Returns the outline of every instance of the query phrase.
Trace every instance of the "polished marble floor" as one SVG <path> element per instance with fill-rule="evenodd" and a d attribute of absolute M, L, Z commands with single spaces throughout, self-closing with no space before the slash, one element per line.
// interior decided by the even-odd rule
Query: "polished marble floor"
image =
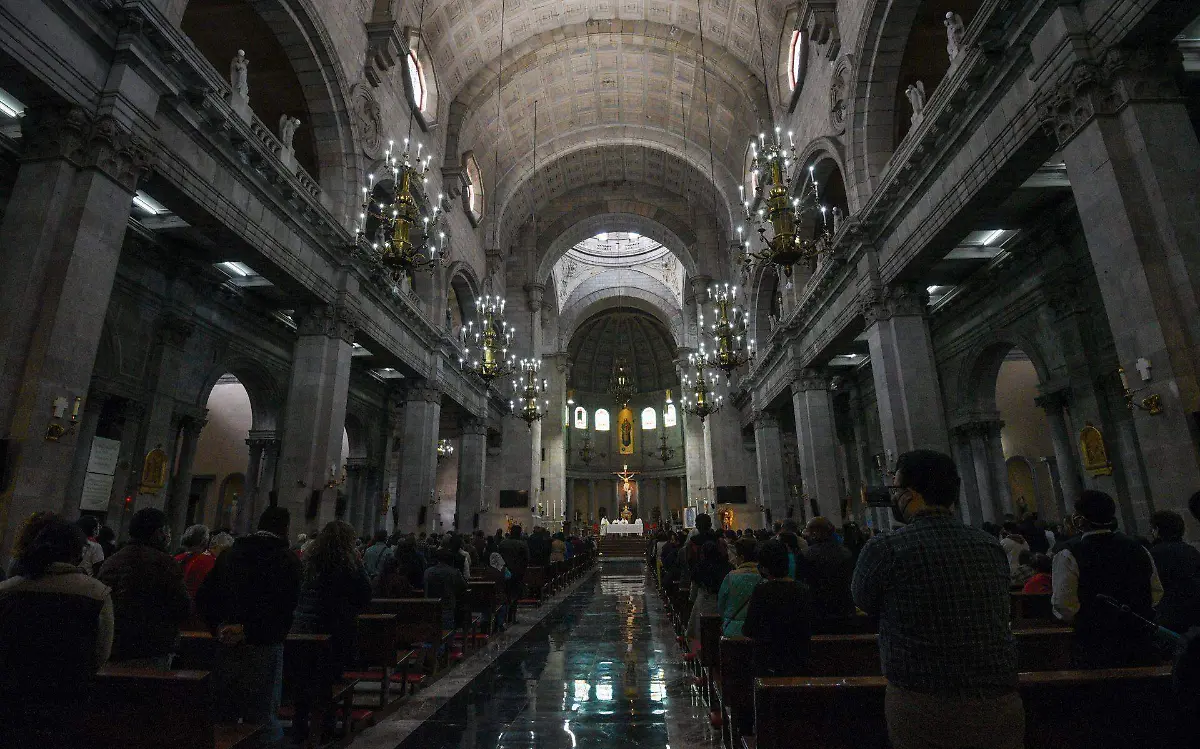
<path fill-rule="evenodd" d="M 667 749 L 711 743 L 705 719 L 707 708 L 700 704 L 682 664 L 660 601 L 645 577 L 645 565 L 640 562 L 605 562 L 600 572 L 586 581 L 398 745 L 403 749 Z"/>

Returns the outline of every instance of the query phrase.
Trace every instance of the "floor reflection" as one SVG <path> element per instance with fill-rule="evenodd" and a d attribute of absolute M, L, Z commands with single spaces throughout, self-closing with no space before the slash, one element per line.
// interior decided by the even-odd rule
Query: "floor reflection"
<path fill-rule="evenodd" d="M 669 700 L 664 650 L 655 647 L 648 614 L 643 564 L 607 562 L 600 574 L 571 594 L 561 607 L 528 633 L 400 745 L 405 749 L 592 749 L 669 749 L 666 716 Z"/>

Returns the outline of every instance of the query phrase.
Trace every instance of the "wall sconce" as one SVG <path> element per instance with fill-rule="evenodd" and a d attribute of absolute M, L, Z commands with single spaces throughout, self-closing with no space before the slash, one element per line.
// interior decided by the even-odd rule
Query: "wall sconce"
<path fill-rule="evenodd" d="M 1123 367 L 1118 367 L 1117 373 L 1120 380 L 1127 407 L 1132 411 L 1136 409 L 1144 411 L 1151 415 L 1160 415 L 1163 410 L 1160 394 L 1152 393 L 1138 401 L 1135 397 L 1135 392 L 1130 388 L 1127 375 Z M 1144 359 L 1138 359 L 1137 365 L 1143 381 L 1150 381 L 1150 363 Z"/>
<path fill-rule="evenodd" d="M 56 422 L 52 422 L 48 425 L 45 437 L 47 441 L 57 442 L 63 437 L 74 433 L 78 423 L 83 399 L 81 396 L 76 396 L 70 407 L 69 423 L 65 425 Z M 60 396 L 52 402 L 52 419 L 62 419 L 67 416 L 68 402 L 66 397 Z"/>

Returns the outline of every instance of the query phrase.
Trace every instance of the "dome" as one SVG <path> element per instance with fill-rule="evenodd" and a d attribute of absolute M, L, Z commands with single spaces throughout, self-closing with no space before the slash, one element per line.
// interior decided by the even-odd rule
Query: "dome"
<path fill-rule="evenodd" d="M 627 310 L 604 311 L 588 319 L 579 326 L 569 345 L 569 355 L 573 365 L 571 371 L 571 387 L 582 391 L 601 392 L 607 388 L 616 357 L 624 356 L 632 370 L 638 392 L 646 392 L 678 387 L 675 367 L 676 349 L 671 334 L 657 318 L 643 311 Z"/>

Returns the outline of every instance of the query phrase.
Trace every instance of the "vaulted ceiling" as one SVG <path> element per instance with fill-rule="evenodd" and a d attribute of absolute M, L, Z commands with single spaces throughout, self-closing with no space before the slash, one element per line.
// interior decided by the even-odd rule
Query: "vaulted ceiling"
<path fill-rule="evenodd" d="M 470 151 L 475 155 L 502 210 L 498 214 L 507 233 L 526 220 L 534 206 L 579 186 L 616 181 L 645 182 L 704 197 L 708 208 L 734 205 L 746 140 L 768 120 L 759 27 L 768 60 L 775 60 L 787 0 L 425 0 L 423 34 L 446 99 L 453 102 L 445 116 L 448 158 Z M 531 178 L 534 156 L 534 101 L 537 105 L 537 176 Z M 504 41 L 500 42 L 502 2 Z M 699 36 L 702 12 L 704 42 Z"/>
<path fill-rule="evenodd" d="M 607 311 L 597 314 L 580 325 L 572 338 L 568 349 L 571 365 L 570 383 L 573 388 L 589 392 L 603 392 L 608 386 L 616 358 L 623 355 L 633 371 L 636 386 L 640 392 L 660 390 L 677 386 L 678 379 L 674 363 L 676 350 L 670 334 L 656 317 L 638 310 L 626 309 Z"/>

